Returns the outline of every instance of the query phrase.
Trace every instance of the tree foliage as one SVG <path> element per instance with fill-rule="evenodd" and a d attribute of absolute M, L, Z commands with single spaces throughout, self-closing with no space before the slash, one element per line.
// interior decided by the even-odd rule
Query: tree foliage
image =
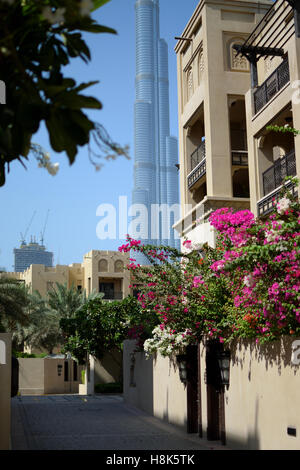
<path fill-rule="evenodd" d="M 61 320 L 61 325 L 65 338 L 64 351 L 69 353 L 81 363 L 85 363 L 87 355 L 90 354 L 97 358 L 101 358 L 105 353 L 113 351 L 122 351 L 123 342 L 128 336 L 128 330 L 132 319 L 138 318 L 140 314 L 140 308 L 137 301 L 134 297 L 130 296 L 121 301 L 107 302 L 101 299 L 97 298 L 90 300 L 78 310 L 72 318 L 65 318 Z"/>
<path fill-rule="evenodd" d="M 28 324 L 27 308 L 29 305 L 28 291 L 24 285 L 17 280 L 7 277 L 0 277 L 0 330 L 5 331 L 8 329 L 13 329 L 17 324 L 24 325 Z"/>
<path fill-rule="evenodd" d="M 102 105 L 98 99 L 81 93 L 98 82 L 94 81 L 79 84 L 72 78 L 65 75 L 62 69 L 76 58 L 80 58 L 87 64 L 91 59 L 90 51 L 83 37 L 83 33 L 117 33 L 114 29 L 98 24 L 90 15 L 91 11 L 104 5 L 110 0 L 0 0 L 0 78 L 6 87 L 6 104 L 0 105 L 0 186 L 5 185 L 5 174 L 10 168 L 10 163 L 17 160 L 23 164 L 30 154 L 35 155 L 40 164 L 55 173 L 45 157 L 45 153 L 39 145 L 32 142 L 32 137 L 38 130 L 42 121 L 46 125 L 52 149 L 56 152 L 66 152 L 70 164 L 74 163 L 79 147 L 91 143 L 90 135 L 94 136 L 94 141 L 109 157 L 111 152 L 115 155 L 127 155 L 127 149 L 123 149 L 109 138 L 101 125 L 91 121 L 82 109 L 101 109 Z M 90 155 L 95 156 L 96 152 L 91 150 Z"/>

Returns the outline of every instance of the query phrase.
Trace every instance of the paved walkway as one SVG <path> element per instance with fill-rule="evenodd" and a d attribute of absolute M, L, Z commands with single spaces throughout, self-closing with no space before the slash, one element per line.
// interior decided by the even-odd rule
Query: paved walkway
<path fill-rule="evenodd" d="M 196 435 L 190 435 L 174 426 L 169 425 L 129 405 L 124 403 L 121 395 L 97 395 L 93 396 L 65 395 L 49 395 L 47 396 L 28 396 L 16 397 L 12 399 L 12 450 L 19 450 L 223 450 L 224 446 L 199 439 Z"/>

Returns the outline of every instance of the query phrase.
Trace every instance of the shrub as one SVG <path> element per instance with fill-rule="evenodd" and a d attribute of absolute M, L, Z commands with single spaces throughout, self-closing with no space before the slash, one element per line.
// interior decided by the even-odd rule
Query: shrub
<path fill-rule="evenodd" d="M 122 393 L 123 391 L 123 387 L 122 383 L 118 382 L 114 382 L 116 383 L 97 384 L 95 386 L 95 392 L 98 393 Z"/>

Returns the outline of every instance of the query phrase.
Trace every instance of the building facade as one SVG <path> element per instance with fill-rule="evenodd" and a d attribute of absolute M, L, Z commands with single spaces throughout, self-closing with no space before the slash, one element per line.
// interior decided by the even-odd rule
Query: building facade
<path fill-rule="evenodd" d="M 299 3 L 284 0 L 277 0 L 257 27 L 242 45 L 238 48 L 239 56 L 247 60 L 252 72 L 252 80 L 251 87 L 246 94 L 247 137 L 248 145 L 251 210 L 256 216 L 265 217 L 272 211 L 274 202 L 278 199 L 282 186 L 285 182 L 285 177 L 300 177 L 300 137 L 292 132 L 282 132 L 277 130 L 287 128 L 300 130 L 299 87 L 300 81 L 300 46 Z M 295 185 L 289 187 L 295 195 L 299 194 L 299 188 Z M 295 8 L 291 7 L 295 3 Z"/>
<path fill-rule="evenodd" d="M 198 243 L 207 242 L 214 246 L 214 235 L 208 222 L 209 214 L 220 207 L 232 207 L 236 209 L 250 209 L 250 201 L 248 151 L 246 130 L 247 126 L 245 96 L 250 87 L 250 67 L 247 59 L 237 54 L 233 46 L 237 44 L 243 44 L 249 35 L 268 10 L 271 4 L 268 0 L 264 2 L 203 0 L 199 3 L 176 46 L 178 70 L 178 103 L 179 123 L 180 183 L 182 218 L 176 222 L 175 227 L 183 239 L 187 237 Z"/>
<path fill-rule="evenodd" d="M 24 240 L 20 247 L 14 249 L 14 260 L 15 258 L 14 267 L 14 272 L 23 272 L 33 264 L 41 264 L 47 267 L 53 267 L 53 253 L 46 250 L 45 246 L 31 240 L 31 242 L 27 244 Z"/>
<path fill-rule="evenodd" d="M 130 294 L 130 274 L 126 267 L 129 262 L 129 254 L 115 251 L 97 250 L 92 250 L 84 256 L 82 263 L 74 263 L 70 265 L 58 265 L 54 267 L 48 267 L 42 264 L 33 264 L 23 272 L 5 273 L 0 274 L 3 277 L 12 277 L 29 286 L 32 292 L 37 291 L 43 296 L 47 296 L 47 292 L 55 288 L 56 283 L 65 284 L 69 287 L 74 286 L 77 290 L 81 291 L 85 290 L 87 295 L 93 292 L 102 292 L 104 295 L 103 299 L 108 301 L 115 300 L 121 300 Z"/>
<path fill-rule="evenodd" d="M 178 241 L 174 237 L 174 232 L 172 228 L 176 215 L 168 210 L 175 204 L 179 205 L 179 192 L 178 171 L 175 165 L 178 164 L 178 147 L 177 140 L 170 135 L 169 110 L 168 52 L 166 41 L 160 38 L 159 27 L 159 0 L 137 0 L 135 5 L 136 19 L 136 74 L 135 125 L 135 153 L 134 176 L 133 203 L 137 214 L 145 208 L 147 209 L 146 219 L 141 223 L 135 234 L 137 238 L 141 238 L 144 244 L 150 243 L 158 245 L 165 244 L 172 246 L 178 245 Z"/>

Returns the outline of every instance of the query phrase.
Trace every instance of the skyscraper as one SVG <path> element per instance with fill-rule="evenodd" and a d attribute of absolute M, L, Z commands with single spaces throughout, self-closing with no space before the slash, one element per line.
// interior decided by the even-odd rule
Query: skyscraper
<path fill-rule="evenodd" d="M 14 272 L 23 272 L 33 264 L 41 264 L 47 267 L 53 267 L 53 253 L 46 251 L 45 245 L 41 245 L 36 242 L 32 240 L 28 245 L 24 240 L 18 249 L 14 249 L 15 262 L 14 267 Z"/>
<path fill-rule="evenodd" d="M 173 246 L 178 245 L 178 240 L 174 240 L 174 233 L 172 226 L 175 221 L 173 212 L 168 211 L 174 204 L 179 205 L 179 190 L 178 171 L 175 165 L 178 163 L 178 150 L 177 139 L 170 136 L 169 103 L 168 58 L 168 48 L 165 40 L 160 38 L 159 17 L 159 0 L 136 0 L 135 8 L 136 18 L 136 71 L 135 128 L 135 154 L 133 204 L 147 206 L 148 219 L 140 231 L 143 243 L 161 244 Z M 164 210 L 158 211 L 158 206 L 165 205 Z M 155 213 L 158 218 L 156 224 L 153 217 Z"/>

